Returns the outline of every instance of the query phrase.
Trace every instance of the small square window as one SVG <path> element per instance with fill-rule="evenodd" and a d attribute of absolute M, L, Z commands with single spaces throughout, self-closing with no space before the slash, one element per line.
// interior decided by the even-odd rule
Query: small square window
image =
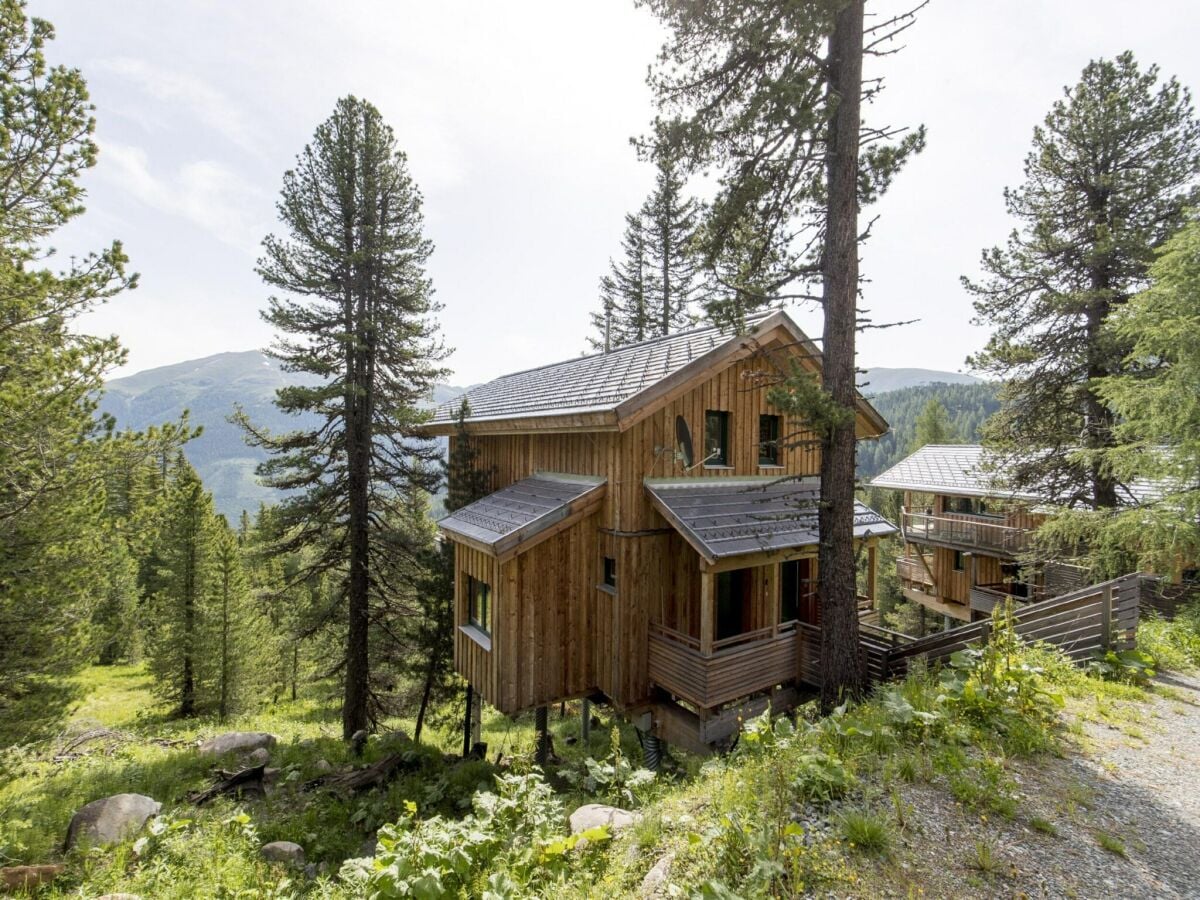
<path fill-rule="evenodd" d="M 468 575 L 467 580 L 468 602 L 468 619 L 470 624 L 486 634 L 491 634 L 491 614 L 490 589 L 489 585 Z"/>
<path fill-rule="evenodd" d="M 616 562 L 615 558 L 609 557 L 604 557 L 603 562 L 603 585 L 615 588 L 617 584 Z"/>
<path fill-rule="evenodd" d="M 780 434 L 780 417 L 776 415 L 759 415 L 759 466 L 779 466 L 780 454 L 779 444 Z"/>
<path fill-rule="evenodd" d="M 705 465 L 712 466 L 729 466 L 729 454 L 728 450 L 730 413 L 726 411 L 718 411 L 708 410 L 705 415 Z"/>

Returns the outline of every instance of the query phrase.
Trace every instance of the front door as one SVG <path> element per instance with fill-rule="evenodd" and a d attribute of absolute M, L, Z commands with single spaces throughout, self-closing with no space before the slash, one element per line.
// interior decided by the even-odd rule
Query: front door
<path fill-rule="evenodd" d="M 819 608 L 814 577 L 814 560 L 809 557 L 781 563 L 781 594 L 780 617 L 781 623 L 795 621 L 815 625 L 819 624 Z"/>
<path fill-rule="evenodd" d="M 751 623 L 752 573 L 751 569 L 738 569 L 730 571 L 718 573 L 716 577 L 716 620 L 715 639 L 720 640 L 732 637 L 750 630 Z"/>

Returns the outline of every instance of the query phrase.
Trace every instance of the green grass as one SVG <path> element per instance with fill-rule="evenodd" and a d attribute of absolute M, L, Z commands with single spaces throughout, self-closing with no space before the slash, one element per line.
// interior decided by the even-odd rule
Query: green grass
<path fill-rule="evenodd" d="M 1116 836 L 1103 832 L 1098 832 L 1096 836 L 1098 845 L 1109 852 L 1122 857 L 1127 855 L 1124 843 Z"/>
<path fill-rule="evenodd" d="M 1045 818 L 1035 816 L 1030 818 L 1029 823 L 1030 828 L 1040 833 L 1054 837 L 1058 836 L 1058 829 L 1054 824 Z"/>
<path fill-rule="evenodd" d="M 842 837 L 852 849 L 868 854 L 885 855 L 892 845 L 892 826 L 886 817 L 879 813 L 869 810 L 849 810 L 841 814 L 838 818 L 839 831 Z"/>

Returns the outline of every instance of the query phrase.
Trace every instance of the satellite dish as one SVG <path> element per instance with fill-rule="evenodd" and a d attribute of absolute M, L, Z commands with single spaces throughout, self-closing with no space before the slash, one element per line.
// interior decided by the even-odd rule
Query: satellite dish
<path fill-rule="evenodd" d="M 685 468 L 690 468 L 694 461 L 694 452 L 691 434 L 687 422 L 683 416 L 678 415 L 675 424 L 677 446 Z"/>

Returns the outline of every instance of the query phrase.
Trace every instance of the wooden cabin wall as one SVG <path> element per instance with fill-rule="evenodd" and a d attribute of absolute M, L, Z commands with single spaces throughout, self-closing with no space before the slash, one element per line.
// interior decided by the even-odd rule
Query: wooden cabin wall
<path fill-rule="evenodd" d="M 769 371 L 766 362 L 752 358 L 737 362 L 705 383 L 674 400 L 621 434 L 616 461 L 622 476 L 614 486 L 617 499 L 618 528 L 627 532 L 663 526 L 663 520 L 649 505 L 642 486 L 643 477 L 704 477 L 782 475 L 819 475 L 821 454 L 815 442 L 802 446 L 780 447 L 780 467 L 759 467 L 759 414 L 783 415 L 767 400 L 768 386 L 777 376 Z M 730 415 L 729 467 L 696 466 L 689 471 L 676 457 L 676 416 L 681 416 L 688 422 L 697 462 L 704 458 L 705 413 L 709 410 L 729 411 Z M 793 423 L 784 415 L 780 434 L 787 440 L 814 440 L 811 431 L 792 436 Z"/>
<path fill-rule="evenodd" d="M 499 565 L 495 558 L 465 545 L 455 543 L 455 613 L 454 658 L 456 670 L 490 703 L 496 706 L 499 699 L 496 658 L 500 651 L 497 645 L 498 624 L 503 620 L 506 607 L 500 577 Z M 457 627 L 468 622 L 467 576 L 473 577 L 491 586 L 492 612 L 492 650 L 487 650 L 476 640 Z"/>

